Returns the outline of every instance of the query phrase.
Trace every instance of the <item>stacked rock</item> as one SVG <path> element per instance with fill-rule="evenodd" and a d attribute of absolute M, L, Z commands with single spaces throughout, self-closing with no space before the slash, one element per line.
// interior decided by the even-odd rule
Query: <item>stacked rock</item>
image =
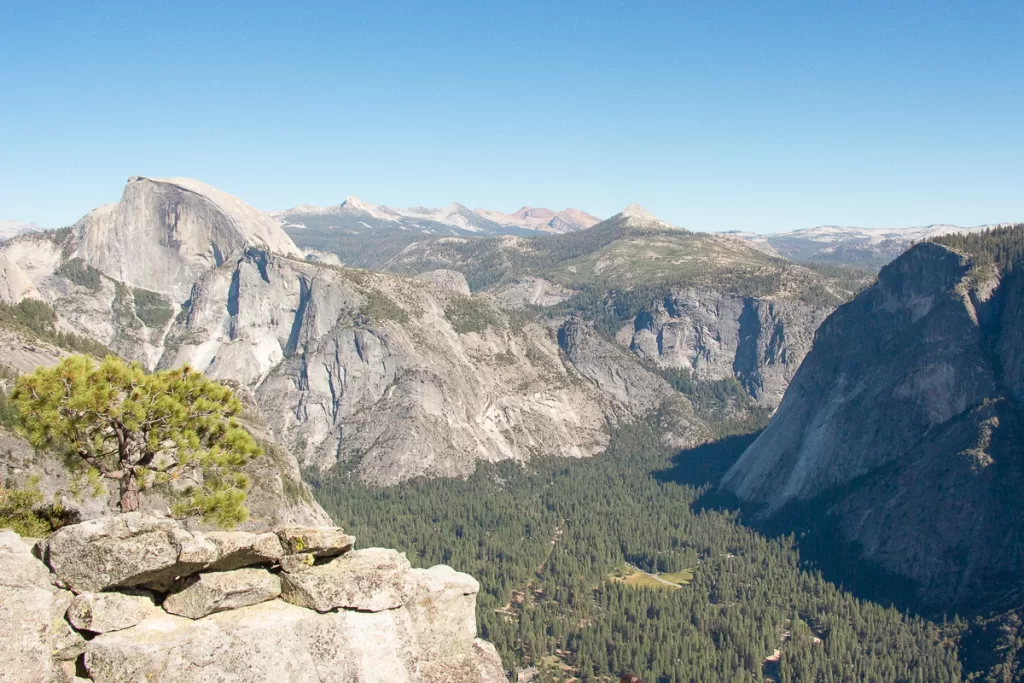
<path fill-rule="evenodd" d="M 0 531 L 0 650 L 12 654 L 0 663 L 0 681 L 70 681 L 82 676 L 94 681 L 281 681 L 498 682 L 506 680 L 494 646 L 476 638 L 475 603 L 479 585 L 473 578 L 445 566 L 414 570 L 403 554 L 384 549 L 353 550 L 354 539 L 338 527 L 286 527 L 267 532 L 190 532 L 174 519 L 142 513 L 130 513 L 67 526 L 35 544 L 34 550 L 13 532 Z"/>

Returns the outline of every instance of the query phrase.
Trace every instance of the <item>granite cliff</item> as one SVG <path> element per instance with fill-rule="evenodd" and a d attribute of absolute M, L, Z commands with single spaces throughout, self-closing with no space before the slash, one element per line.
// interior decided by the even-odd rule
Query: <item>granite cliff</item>
<path fill-rule="evenodd" d="M 760 517 L 771 519 L 796 505 L 831 516 L 845 541 L 871 563 L 914 582 L 920 598 L 931 604 L 962 604 L 1000 591 L 1024 564 L 1024 541 L 1021 537 L 1019 491 L 1024 479 L 1021 445 L 1023 380 L 1020 320 L 1024 320 L 1024 283 L 1019 272 L 1004 271 L 935 243 L 921 243 L 881 270 L 878 283 L 835 311 L 819 328 L 813 347 L 793 379 L 771 423 L 725 476 L 722 485 L 746 501 L 760 505 Z"/>
<path fill-rule="evenodd" d="M 119 203 L 92 211 L 71 229 L 23 236 L 0 245 L 5 301 L 39 298 L 56 310 L 59 328 L 93 338 L 124 357 L 157 369 L 189 363 L 217 380 L 232 380 L 249 391 L 269 433 L 306 466 L 323 470 L 342 463 L 367 484 L 388 485 L 420 476 L 467 476 L 479 461 L 525 460 L 538 455 L 588 457 L 604 450 L 610 426 L 623 419 L 640 419 L 664 406 L 672 442 L 687 447 L 712 435 L 689 409 L 687 400 L 628 357 L 633 384 L 658 386 L 653 398 L 641 391 L 621 392 L 586 369 L 601 361 L 595 357 L 569 359 L 572 350 L 558 345 L 559 321 L 528 315 L 490 293 L 471 294 L 464 275 L 448 268 L 418 272 L 413 276 L 342 268 L 324 254 L 301 255 L 274 219 L 219 191 L 194 181 L 131 178 Z"/>

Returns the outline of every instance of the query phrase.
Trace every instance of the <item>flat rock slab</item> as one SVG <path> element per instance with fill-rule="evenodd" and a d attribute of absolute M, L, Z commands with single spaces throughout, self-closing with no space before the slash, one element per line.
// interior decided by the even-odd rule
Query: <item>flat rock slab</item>
<path fill-rule="evenodd" d="M 219 558 L 208 566 L 206 570 L 227 571 L 256 565 L 271 564 L 278 561 L 285 552 L 277 535 L 271 532 L 259 534 L 244 532 L 222 531 L 224 532 L 210 532 L 204 535 L 217 546 Z"/>
<path fill-rule="evenodd" d="M 281 594 L 281 579 L 265 569 L 257 568 L 247 568 L 230 571 L 202 573 L 187 580 L 185 588 L 168 596 L 163 603 L 164 610 L 169 613 L 193 619 L 199 619 L 214 613 L 242 608 L 275 599 Z"/>
<path fill-rule="evenodd" d="M 221 532 L 188 532 L 175 520 L 141 512 L 96 519 L 62 528 L 40 544 L 42 556 L 60 581 L 76 593 L 90 593 L 122 588 L 142 587 L 164 592 L 172 590 L 181 579 L 202 571 L 226 571 L 254 565 L 269 565 L 275 563 L 286 553 L 277 533 Z M 330 531 L 341 531 L 331 527 L 298 528 L 289 536 L 295 544 L 307 538 L 322 555 L 339 554 L 352 547 L 353 538 Z"/>
<path fill-rule="evenodd" d="M 423 683 L 417 668 L 414 634 L 408 614 L 402 609 L 376 613 L 344 612 L 321 614 L 276 600 L 214 615 L 194 621 L 164 613 L 131 629 L 102 635 L 90 641 L 83 661 L 94 683 L 207 683 L 214 680 L 235 683 L 354 681 L 365 683 Z M 454 679 L 446 683 L 480 683 L 486 679 Z"/>
<path fill-rule="evenodd" d="M 152 595 L 141 591 L 135 592 L 85 593 L 76 596 L 67 611 L 67 619 L 76 629 L 98 634 L 120 630 L 134 626 L 152 615 L 157 610 Z"/>
<path fill-rule="evenodd" d="M 410 576 L 410 564 L 404 555 L 389 549 L 369 548 L 348 553 L 326 564 L 313 566 L 301 572 L 282 574 L 282 598 L 287 602 L 321 612 L 328 612 L 340 609 L 374 612 L 394 609 L 402 606 L 408 597 Z"/>
<path fill-rule="evenodd" d="M 340 527 L 302 527 L 292 526 L 280 528 L 276 532 L 284 548 L 284 554 L 310 553 L 317 557 L 330 557 L 340 555 L 351 550 L 355 541 L 354 537 L 346 535 Z"/>

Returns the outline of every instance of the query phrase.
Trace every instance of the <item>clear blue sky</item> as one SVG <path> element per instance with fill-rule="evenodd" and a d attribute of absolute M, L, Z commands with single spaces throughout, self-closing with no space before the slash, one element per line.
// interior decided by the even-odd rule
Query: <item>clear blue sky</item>
<path fill-rule="evenodd" d="M 581 208 L 606 217 L 634 200 L 669 221 L 692 228 L 773 231 L 834 223 L 880 228 L 947 221 L 964 225 L 1024 218 L 1024 2 L 633 2 L 607 3 L 529 2 L 301 3 L 77 2 L 8 2 L 0 12 L 0 219 L 34 220 L 52 227 L 71 223 L 95 205 L 117 200 L 129 175 L 192 176 L 226 190 L 263 209 L 340 202 L 347 194 L 390 205 L 462 203 L 509 211 L 523 204 Z"/>

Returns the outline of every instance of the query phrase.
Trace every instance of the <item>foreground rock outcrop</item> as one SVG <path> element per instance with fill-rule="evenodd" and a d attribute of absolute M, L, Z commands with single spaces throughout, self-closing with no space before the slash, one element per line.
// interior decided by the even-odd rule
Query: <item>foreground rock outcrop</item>
<path fill-rule="evenodd" d="M 1020 401 L 1024 388 L 1021 361 L 1024 281 L 1018 271 L 1003 275 L 939 244 L 923 242 L 883 269 L 876 284 L 829 317 L 819 329 L 813 348 L 795 376 L 773 420 L 725 476 L 722 485 L 746 501 L 761 504 L 761 517 L 775 517 L 788 506 L 799 505 L 832 516 L 844 540 L 884 570 L 913 580 L 923 600 L 940 605 L 961 604 L 998 591 L 1024 567 L 1024 541 L 1020 534 L 1020 491 L 1024 481 L 1024 461 L 1020 447 L 1024 424 Z"/>
<path fill-rule="evenodd" d="M 0 534 L 0 681 L 69 681 L 74 675 L 98 682 L 224 681 L 487 683 L 506 681 L 502 666 L 494 647 L 476 638 L 475 598 L 480 586 L 473 578 L 444 566 L 414 570 L 402 554 L 384 549 L 351 550 L 354 540 L 335 527 L 287 527 L 268 534 L 191 532 L 174 520 L 142 513 L 131 513 L 66 527 L 37 543 L 35 558 L 28 543 L 9 530 Z M 288 563 L 302 547 L 311 561 Z"/>

